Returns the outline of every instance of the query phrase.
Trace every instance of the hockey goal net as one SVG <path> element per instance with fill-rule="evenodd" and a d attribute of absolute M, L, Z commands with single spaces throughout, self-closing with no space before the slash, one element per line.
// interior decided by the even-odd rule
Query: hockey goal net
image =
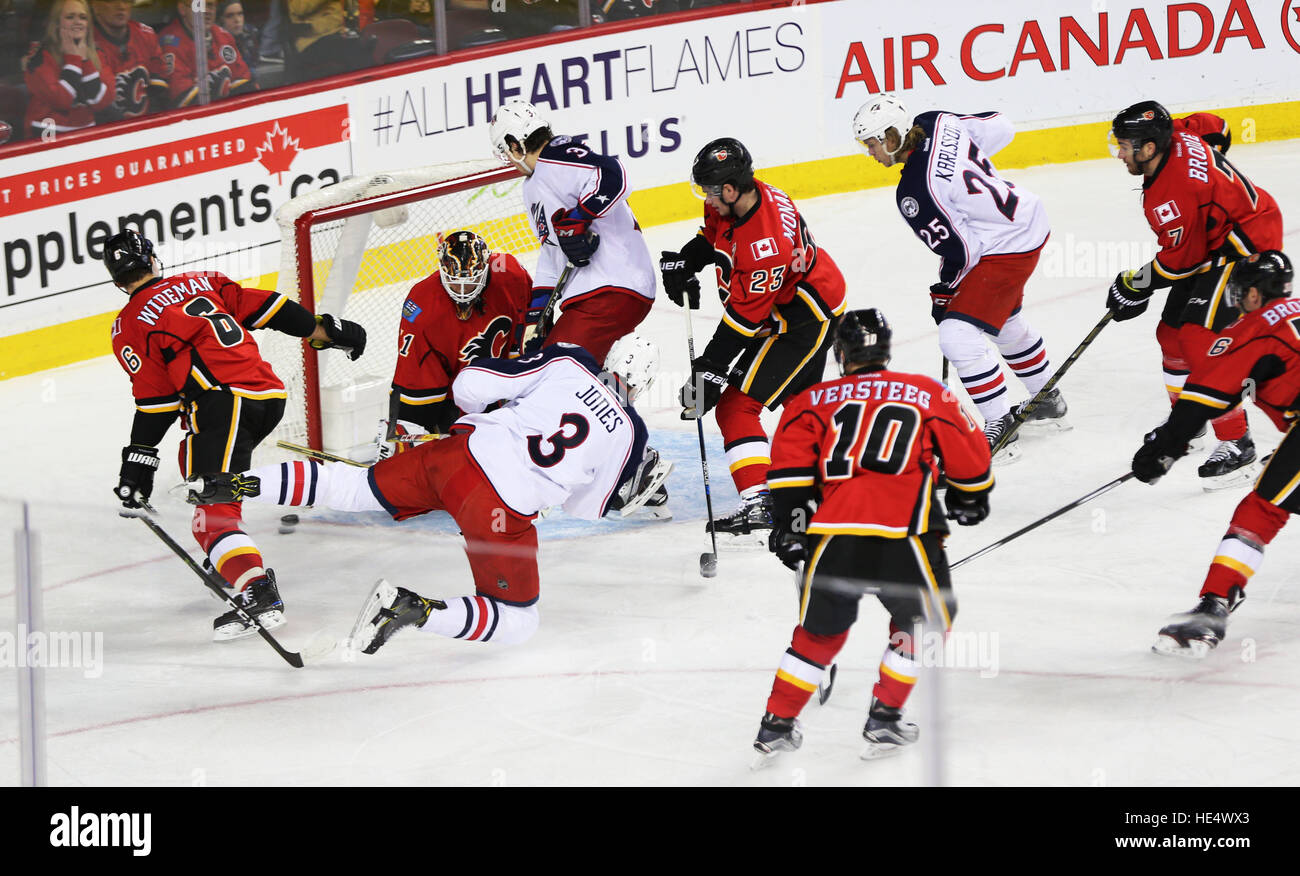
<path fill-rule="evenodd" d="M 328 313 L 360 323 L 368 333 L 366 353 L 354 363 L 339 351 L 316 352 L 305 342 L 272 331 L 261 335 L 263 352 L 290 394 L 285 415 L 273 438 L 364 459 L 387 412 L 389 391 L 397 357 L 401 307 L 410 287 L 436 270 L 439 235 L 470 228 L 484 238 L 491 250 L 513 253 L 530 272 L 535 268 L 539 243 L 526 215 L 521 192 L 523 176 L 493 159 L 456 163 L 358 177 L 294 198 L 276 212 L 282 238 L 278 291 L 317 313 Z"/>

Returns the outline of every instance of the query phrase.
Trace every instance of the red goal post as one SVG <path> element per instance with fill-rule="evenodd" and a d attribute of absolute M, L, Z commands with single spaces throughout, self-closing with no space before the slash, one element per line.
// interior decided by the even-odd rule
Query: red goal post
<path fill-rule="evenodd" d="M 276 213 L 282 239 L 278 291 L 317 313 L 327 312 L 362 324 L 368 332 L 367 352 L 355 363 L 338 351 L 316 352 L 304 341 L 269 332 L 262 336 L 263 353 L 290 393 L 284 419 L 272 437 L 361 459 L 387 411 L 387 396 L 397 358 L 402 304 L 411 286 L 437 270 L 436 252 L 440 235 L 467 228 L 483 236 L 491 250 L 513 253 L 532 272 L 539 245 L 523 204 L 520 172 L 491 158 L 357 177 L 292 199 Z"/>

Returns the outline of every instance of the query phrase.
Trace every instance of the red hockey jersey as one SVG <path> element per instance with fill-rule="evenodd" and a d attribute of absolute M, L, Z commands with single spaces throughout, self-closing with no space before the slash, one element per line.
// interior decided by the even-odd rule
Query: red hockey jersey
<path fill-rule="evenodd" d="M 1279 430 L 1286 433 L 1300 416 L 1300 300 L 1280 299 L 1244 316 L 1221 333 L 1210 347 L 1206 358 L 1195 364 L 1176 404 L 1197 404 L 1212 408 L 1214 417 L 1235 406 L 1245 394 L 1252 397 L 1257 407 L 1266 413 Z"/>
<path fill-rule="evenodd" d="M 138 117 L 152 110 L 163 110 L 165 106 L 150 106 L 149 91 L 150 87 L 167 89 L 166 67 L 163 60 L 158 37 L 152 28 L 139 22 L 129 20 L 125 40 L 119 43 L 100 26 L 96 21 L 96 41 L 99 49 L 112 57 L 115 73 L 113 106 L 122 118 Z"/>
<path fill-rule="evenodd" d="M 1159 286 L 1197 274 L 1219 252 L 1242 256 L 1258 251 L 1282 248 L 1282 218 L 1274 198 L 1239 171 L 1224 155 L 1207 144 L 1187 126 L 1176 124 L 1169 152 L 1154 176 L 1144 183 L 1143 207 L 1151 229 L 1156 233 L 1160 250 L 1153 262 Z"/>
<path fill-rule="evenodd" d="M 709 204 L 705 206 L 704 238 L 714 247 L 719 286 L 727 291 L 722 323 L 745 337 L 753 337 L 765 328 L 780 334 L 787 326 L 827 321 L 845 311 L 845 285 L 843 277 L 830 255 L 817 247 L 801 214 L 790 197 L 777 188 L 756 180 L 759 203 L 751 213 L 738 221 L 722 218 Z"/>
<path fill-rule="evenodd" d="M 524 325 L 533 283 L 526 269 L 510 253 L 494 252 L 490 257 L 489 279 L 477 304 L 471 307 L 465 320 L 460 318 L 457 306 L 444 289 L 440 274 L 436 272 L 413 286 L 403 306 L 398 335 L 398 355 L 392 389 L 403 408 L 438 405 L 448 399 L 452 382 L 461 369 L 479 358 L 518 355 L 519 331 Z M 410 410 L 400 418 L 423 424 L 424 417 Z"/>
<path fill-rule="evenodd" d="M 198 91 L 194 66 L 195 50 L 193 37 L 179 19 L 174 19 L 159 32 L 159 41 L 165 68 L 169 81 L 172 104 L 177 107 L 187 106 L 197 101 Z M 244 91 L 257 90 L 251 72 L 239 51 L 233 36 L 221 27 L 214 25 L 210 28 L 207 60 L 210 98 L 215 101 Z"/>
<path fill-rule="evenodd" d="M 926 376 L 883 370 L 857 373 L 821 383 L 786 402 L 772 445 L 768 484 L 778 509 L 815 498 L 819 503 L 807 531 L 814 534 L 848 534 L 894 538 L 948 531 L 944 511 L 934 492 L 939 478 L 937 458 L 941 459 L 950 488 L 973 493 L 993 488 L 989 447 L 983 432 L 942 384 Z"/>
<path fill-rule="evenodd" d="M 113 99 L 114 66 L 108 54 L 99 47 L 100 70 L 88 60 L 76 55 L 55 55 L 43 48 L 26 58 L 24 66 L 25 80 L 30 96 L 25 118 L 27 137 L 38 140 L 47 130 L 56 133 L 76 130 L 94 125 L 94 114 L 111 106 Z"/>
<path fill-rule="evenodd" d="M 112 326 L 113 352 L 130 377 L 137 410 L 148 414 L 178 411 L 208 389 L 221 389 L 246 398 L 286 398 L 283 384 L 263 359 L 249 330 L 263 327 L 289 299 L 274 292 L 245 288 L 217 272 L 190 272 L 154 281 L 136 290 Z"/>

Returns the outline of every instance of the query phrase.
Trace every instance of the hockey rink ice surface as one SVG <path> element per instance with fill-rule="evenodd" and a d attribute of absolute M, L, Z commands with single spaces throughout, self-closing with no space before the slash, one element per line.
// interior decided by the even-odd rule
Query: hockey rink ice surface
<path fill-rule="evenodd" d="M 805 746 L 758 772 L 749 771 L 753 741 L 777 665 L 797 620 L 792 575 L 763 548 L 722 546 L 715 580 L 700 578 L 697 557 L 708 548 L 695 429 L 678 420 L 675 399 L 687 362 L 683 313 L 662 297 L 641 329 L 662 348 L 662 377 L 641 405 L 657 447 L 677 464 L 669 481 L 672 522 L 541 520 L 541 628 L 529 643 L 511 648 L 465 643 L 409 630 L 374 655 L 346 662 L 341 648 L 307 669 L 293 670 L 257 637 L 226 644 L 211 643 L 211 621 L 222 610 L 193 575 L 141 523 L 117 517 L 112 493 L 132 413 L 127 377 L 110 356 L 0 383 L 6 425 L 0 438 L 0 632 L 14 628 L 13 538 L 25 499 L 40 539 L 46 628 L 103 635 L 96 665 L 46 670 L 48 781 L 56 785 L 911 785 L 931 779 L 938 750 L 944 782 L 960 785 L 1300 785 L 1300 522 L 1279 533 L 1220 647 L 1200 663 L 1155 655 L 1149 647 L 1169 613 L 1189 610 L 1234 508 L 1250 486 L 1206 494 L 1194 471 L 1214 445 L 1202 444 L 1154 488 L 1132 481 L 953 573 L 960 609 L 954 627 L 969 646 L 960 665 L 941 671 L 937 704 L 931 671 L 924 674 L 907 711 L 922 727 L 922 745 L 889 761 L 859 761 L 860 735 L 888 628 L 884 610 L 869 597 L 842 653 L 833 698 L 804 710 Z M 1109 325 L 1061 383 L 1074 431 L 1052 435 L 1023 432 L 1021 461 L 998 469 L 991 517 L 977 528 L 954 528 L 947 552 L 952 563 L 1123 474 L 1143 435 L 1168 413 L 1154 333 L 1159 305 L 1134 322 Z M 343 639 L 372 583 L 381 576 L 431 597 L 472 592 L 460 539 L 443 514 L 398 525 L 381 517 L 305 512 L 295 533 L 277 535 L 279 508 L 248 505 L 247 526 L 278 575 L 288 623 L 275 634 L 293 651 L 319 633 Z M 1138 180 L 1109 160 L 1006 172 L 1010 179 L 1041 194 L 1053 222 L 1053 237 L 1028 288 L 1025 311 L 1059 366 L 1102 315 L 1105 291 L 1118 269 L 1138 266 L 1155 251 L 1139 205 Z M 927 292 L 938 266 L 896 212 L 891 188 L 805 200 L 801 205 L 816 239 L 847 275 L 850 307 L 880 306 L 894 325 L 894 368 L 939 376 L 940 358 Z M 1292 142 L 1233 145 L 1230 159 L 1281 203 L 1294 249 L 1300 197 Z M 0 786 L 20 781 L 13 651 L 0 672 Z M 155 499 L 163 524 L 197 556 L 188 528 L 190 509 L 166 490 L 177 481 L 175 428 L 164 441 Z M 707 421 L 715 512 L 729 512 L 735 501 L 712 416 Z M 681 247 L 697 223 L 649 229 L 651 252 Z M 694 322 L 696 349 L 703 349 L 721 310 L 708 292 Z M 1261 458 L 1281 440 L 1264 416 L 1247 406 Z"/>

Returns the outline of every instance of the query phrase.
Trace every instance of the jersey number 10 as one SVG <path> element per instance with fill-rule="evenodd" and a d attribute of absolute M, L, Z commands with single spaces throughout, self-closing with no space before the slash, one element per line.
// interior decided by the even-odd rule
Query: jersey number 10
<path fill-rule="evenodd" d="M 901 474 L 908 461 L 920 426 L 920 416 L 915 408 L 907 405 L 885 404 L 875 410 L 866 426 L 867 437 L 857 463 L 862 469 L 892 475 Z M 847 479 L 853 476 L 853 461 L 850 456 L 859 439 L 866 405 L 860 402 L 849 402 L 837 409 L 832 418 L 836 433 L 836 440 L 830 453 L 823 461 L 823 474 L 826 481 Z"/>

